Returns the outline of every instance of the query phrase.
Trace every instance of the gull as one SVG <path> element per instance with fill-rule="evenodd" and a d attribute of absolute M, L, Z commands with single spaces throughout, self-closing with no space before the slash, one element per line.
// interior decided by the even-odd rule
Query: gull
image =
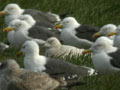
<path fill-rule="evenodd" d="M 71 55 L 69 56 L 81 55 L 84 50 L 85 49 L 80 49 L 73 46 L 66 45 L 62 45 L 59 40 L 55 37 L 52 37 L 47 39 L 45 44 L 44 45 L 45 49 L 46 47 L 45 56 L 51 57 L 55 56 L 53 57 L 59 57 L 64 58 L 66 56 Z"/>
<path fill-rule="evenodd" d="M 18 19 L 14 20 L 10 23 L 10 27 L 9 25 L 8 27 L 4 29 L 4 32 L 9 31 L 10 31 L 10 34 L 9 32 L 8 35 L 8 41 L 11 41 L 9 42 L 12 43 L 13 41 L 14 46 L 17 47 L 21 47 L 22 44 L 27 40 L 34 39 L 38 39 L 36 40 L 41 41 L 41 43 L 45 42 L 43 41 L 46 40 L 50 37 L 53 37 L 54 36 L 59 38 L 59 36 L 55 34 L 55 33 L 50 31 L 49 29 L 48 31 L 48 28 L 40 26 L 32 26 L 25 21 L 23 20 L 16 20 Z M 9 39 L 10 36 L 10 39 L 13 39 L 11 40 L 9 40 Z M 11 30 L 13 32 L 11 33 Z M 11 27 L 11 23 L 12 25 Z"/>
<path fill-rule="evenodd" d="M 120 66 L 119 55 L 117 54 L 120 54 L 120 52 L 118 48 L 113 46 L 113 44 L 107 44 L 108 41 L 109 43 L 109 39 L 106 37 L 102 37 L 101 42 L 97 43 L 92 45 L 91 49 L 87 50 L 86 50 L 82 53 L 84 54 L 92 52 L 93 54 L 92 58 L 92 62 L 93 62 L 95 70 L 102 74 L 110 74 L 114 72 L 116 72 L 120 70 Z M 102 39 L 104 39 L 103 41 Z"/>
<path fill-rule="evenodd" d="M 59 87 L 64 86 L 67 84 L 66 81 L 65 81 L 61 79 L 60 80 L 58 79 L 57 81 L 57 78 L 55 79 L 51 77 L 47 74 L 46 73 L 34 72 L 20 68 L 16 61 L 12 59 L 8 59 L 8 60 L 3 61 L 0 66 L 0 90 L 54 90 L 54 89 Z"/>
<path fill-rule="evenodd" d="M 0 90 L 7 90 L 7 86 L 8 86 L 11 80 L 13 80 L 14 77 L 17 73 L 17 68 L 19 68 L 18 64 L 15 64 L 17 63 L 10 59 L 8 60 L 6 60 L 0 63 Z M 13 71 L 15 72 L 12 72 Z"/>
<path fill-rule="evenodd" d="M 35 41 L 31 40 L 29 41 L 27 41 L 23 44 L 21 49 L 19 53 L 18 54 L 22 53 L 20 52 L 24 53 L 25 57 L 24 55 L 24 65 L 25 69 L 26 69 L 36 72 L 45 72 L 49 74 L 49 75 L 59 73 L 57 74 L 61 74 L 65 77 L 71 76 L 69 77 L 71 77 L 75 75 L 75 76 L 82 77 L 93 75 L 94 71 L 94 69 L 88 67 L 75 65 L 63 60 L 55 59 L 46 57 L 46 56 L 39 55 L 39 47 L 37 43 Z"/>
<path fill-rule="evenodd" d="M 12 3 L 7 5 L 6 5 L 3 11 L 0 12 L 0 15 L 6 15 L 5 18 L 5 25 L 8 26 L 11 21 L 16 19 L 19 18 L 20 15 L 25 14 L 30 14 L 35 20 L 36 21 L 44 21 L 52 23 L 57 22 L 58 19 L 56 18 L 57 17 L 51 14 L 44 13 L 40 11 L 32 9 L 21 9 L 19 5 Z"/>
<path fill-rule="evenodd" d="M 97 32 L 98 32 L 99 29 L 95 27 L 88 25 L 83 25 L 79 24 L 75 18 L 73 17 L 68 17 L 64 18 L 61 22 L 60 25 L 56 25 L 56 28 L 62 28 L 60 35 L 60 37 L 64 44 L 75 46 L 79 48 L 83 48 L 87 49 L 85 48 L 90 48 L 93 43 L 94 39 L 93 37 L 92 39 L 92 35 Z"/>

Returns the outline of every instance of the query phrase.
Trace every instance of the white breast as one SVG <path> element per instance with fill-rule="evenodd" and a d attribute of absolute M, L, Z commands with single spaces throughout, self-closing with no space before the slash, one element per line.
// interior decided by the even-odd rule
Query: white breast
<path fill-rule="evenodd" d="M 75 38 L 73 33 L 71 32 L 72 30 L 67 28 L 67 29 L 62 30 L 61 32 L 61 36 L 60 37 L 62 41 L 63 39 L 64 44 L 73 45 L 74 45 L 74 44 L 76 40 L 76 38 Z"/>
<path fill-rule="evenodd" d="M 46 69 L 44 65 L 46 64 L 46 59 L 45 61 L 46 58 L 42 56 L 36 57 L 34 57 L 28 56 L 24 58 L 24 63 L 25 69 L 26 69 L 36 72 L 41 72 L 45 70 Z"/>
<path fill-rule="evenodd" d="M 16 31 L 9 31 L 7 35 L 8 39 L 9 42 L 11 46 L 15 46 L 14 33 Z"/>
<path fill-rule="evenodd" d="M 63 29 L 61 33 L 61 36 L 60 37 L 64 44 L 70 45 L 80 48 L 90 48 L 93 43 L 94 42 L 89 41 L 85 39 L 81 39 L 76 36 L 74 31 L 71 29 L 70 29 L 66 28 L 68 29 Z"/>
<path fill-rule="evenodd" d="M 6 15 L 5 18 L 5 25 L 8 26 L 11 21 L 16 19 L 20 16 L 18 15 Z"/>
<path fill-rule="evenodd" d="M 26 34 L 25 30 L 20 30 L 16 32 L 15 33 L 14 35 L 16 46 L 20 47 L 28 38 L 27 37 L 27 32 Z"/>
<path fill-rule="evenodd" d="M 117 70 L 119 69 L 113 67 L 112 65 L 111 67 L 110 60 L 111 56 L 110 58 L 107 54 L 103 53 L 101 53 L 93 55 L 93 63 L 96 70 L 101 73 L 106 74 L 113 72 Z"/>

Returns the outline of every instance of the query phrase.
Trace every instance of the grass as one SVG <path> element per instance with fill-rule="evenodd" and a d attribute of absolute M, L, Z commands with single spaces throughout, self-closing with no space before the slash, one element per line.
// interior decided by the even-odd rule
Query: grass
<path fill-rule="evenodd" d="M 40 10 L 45 12 L 50 11 L 55 12 L 53 13 L 61 14 L 67 12 L 74 12 L 69 16 L 73 16 L 82 24 L 88 24 L 100 27 L 106 24 L 111 23 L 118 25 L 119 25 L 120 13 L 120 8 L 119 10 L 120 5 L 120 1 L 118 0 L 0 0 L 0 10 L 3 10 L 4 6 L 9 3 L 16 3 L 20 5 L 21 7 L 26 9 L 29 8 Z M 117 74 L 107 75 L 101 75 L 84 78 L 84 79 L 87 83 L 88 84 L 84 85 L 78 87 L 76 87 L 72 90 L 119 90 L 120 88 L 120 84 L 119 86 L 120 80 L 118 72 Z M 15 55 L 18 50 L 13 48 L 11 48 L 1 53 L 0 54 L 0 61 L 1 61 L 7 58 L 13 58 L 17 60 L 21 67 L 23 67 L 23 58 L 22 56 L 18 58 Z M 74 57 L 70 59 L 68 56 L 67 60 L 68 60 L 72 63 L 80 65 L 84 65 L 88 66 L 93 67 L 93 65 L 90 57 L 89 56 L 83 57 L 79 56 L 81 57 L 74 58 Z M 0 41 L 7 42 L 7 35 L 5 32 L 4 34 L 2 30 L 4 27 L 4 18 L 2 17 L 0 17 Z"/>

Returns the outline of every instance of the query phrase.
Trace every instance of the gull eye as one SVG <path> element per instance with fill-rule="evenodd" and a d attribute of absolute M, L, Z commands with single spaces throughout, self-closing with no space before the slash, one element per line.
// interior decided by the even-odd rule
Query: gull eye
<path fill-rule="evenodd" d="M 6 63 L 2 63 L 1 62 L 0 69 L 4 68 L 5 64 Z"/>
<path fill-rule="evenodd" d="M 25 47 L 26 46 L 21 47 L 24 49 Z"/>
<path fill-rule="evenodd" d="M 69 23 L 69 21 L 66 21 L 66 23 Z"/>
<path fill-rule="evenodd" d="M 10 9 L 15 9 L 11 7 Z"/>
<path fill-rule="evenodd" d="M 22 26 L 21 22 L 20 24 L 19 22 L 18 26 Z"/>
<path fill-rule="evenodd" d="M 49 40 L 48 43 L 52 43 L 53 41 L 54 40 Z"/>
<path fill-rule="evenodd" d="M 13 10 L 15 8 L 11 7 L 9 8 L 7 9 L 9 10 Z"/>
<path fill-rule="evenodd" d="M 104 30 L 109 30 L 110 28 L 111 27 L 107 28 Z"/>
<path fill-rule="evenodd" d="M 65 21 L 64 24 L 70 23 L 69 22 L 69 21 Z"/>
<path fill-rule="evenodd" d="M 21 18 L 21 20 L 25 20 L 25 18 Z"/>
<path fill-rule="evenodd" d="M 96 47 L 94 48 L 98 48 L 104 45 L 101 44 L 98 44 L 94 46 Z"/>

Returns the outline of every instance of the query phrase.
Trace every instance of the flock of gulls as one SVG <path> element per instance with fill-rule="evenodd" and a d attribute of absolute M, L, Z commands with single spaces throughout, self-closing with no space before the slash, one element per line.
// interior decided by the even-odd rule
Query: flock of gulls
<path fill-rule="evenodd" d="M 60 16 L 56 14 L 50 12 L 44 13 L 44 12 L 32 9 L 22 9 L 16 4 L 9 4 L 5 6 L 4 10 L 0 12 L 0 16 L 5 15 L 5 24 L 6 28 L 2 31 L 7 32 L 7 38 L 10 45 L 7 45 L 1 42 L 0 45 L 0 52 L 8 48 L 21 48 L 20 52 L 17 53 L 18 57 L 22 52 L 24 55 L 24 68 L 20 68 L 15 59 L 7 59 L 0 63 L 0 90 L 53 90 L 59 88 L 63 89 L 64 88 L 70 88 L 74 86 L 79 85 L 85 84 L 85 82 L 81 80 L 84 77 L 89 77 L 93 75 L 104 74 L 109 74 L 120 70 L 120 58 L 118 54 L 120 53 L 120 42 L 119 44 L 120 38 L 120 27 L 113 24 L 107 24 L 100 28 L 89 25 L 83 25 L 79 23 L 74 17 L 65 17 L 61 20 Z M 95 69 L 85 66 L 76 65 L 69 62 L 63 59 L 67 56 L 85 55 L 91 52 L 92 61 Z M 44 55 L 40 55 L 40 50 L 44 48 Z"/>

